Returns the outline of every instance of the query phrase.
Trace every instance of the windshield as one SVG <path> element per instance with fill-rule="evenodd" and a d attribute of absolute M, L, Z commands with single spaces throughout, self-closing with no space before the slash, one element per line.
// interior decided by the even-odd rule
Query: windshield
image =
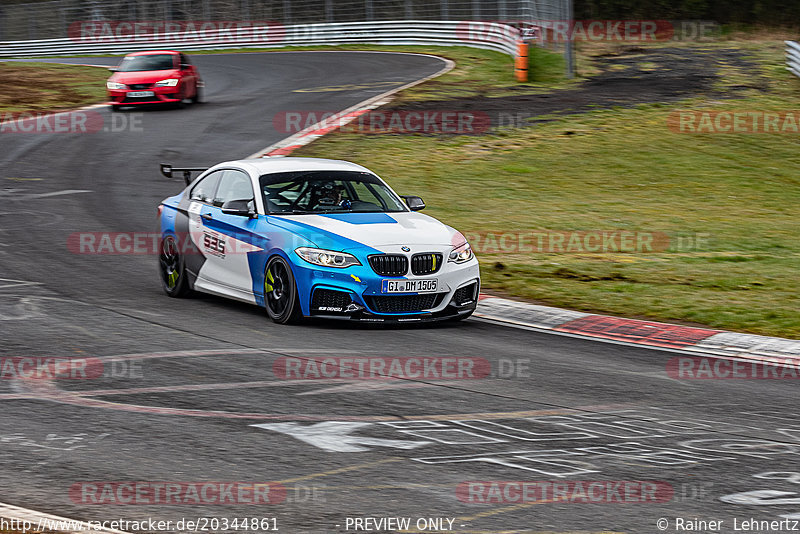
<path fill-rule="evenodd" d="M 155 55 L 128 56 L 123 59 L 118 69 L 121 72 L 147 71 L 164 70 L 169 70 L 174 68 L 174 55 L 170 54 L 153 54 Z"/>
<path fill-rule="evenodd" d="M 296 171 L 291 172 L 267 174 L 260 177 L 260 184 L 267 213 L 301 214 L 354 212 L 365 213 L 401 212 L 407 211 L 405 204 L 374 174 L 350 171 Z"/>

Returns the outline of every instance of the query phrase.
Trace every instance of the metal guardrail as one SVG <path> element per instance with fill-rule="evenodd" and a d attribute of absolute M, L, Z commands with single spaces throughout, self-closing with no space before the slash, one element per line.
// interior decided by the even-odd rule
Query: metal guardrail
<path fill-rule="evenodd" d="M 789 41 L 784 41 L 787 46 L 786 51 L 786 57 L 787 69 L 800 78 L 800 43 Z"/>
<path fill-rule="evenodd" d="M 570 18 L 565 9 L 565 0 L 0 0 L 0 41 L 68 38 L 70 27 L 83 21 L 260 21 L 271 21 L 285 26 L 316 23 L 337 23 L 371 21 L 423 20 L 430 21 L 451 20 L 495 21 L 500 22 L 543 20 L 565 20 Z"/>
<path fill-rule="evenodd" d="M 484 23 L 468 21 L 440 21 L 405 20 L 401 21 L 383 21 L 263 26 L 261 35 L 257 30 L 240 33 L 217 29 L 190 34 L 182 32 L 130 36 L 126 39 L 114 36 L 98 39 L 89 36 L 57 39 L 0 42 L 0 57 L 27 57 L 90 54 L 125 54 L 133 51 L 160 48 L 187 50 L 207 50 L 237 48 L 267 48 L 293 46 L 361 44 L 396 45 L 427 45 L 466 46 L 493 50 L 517 57 L 517 42 L 521 39 L 520 30 L 511 26 L 498 23 Z"/>

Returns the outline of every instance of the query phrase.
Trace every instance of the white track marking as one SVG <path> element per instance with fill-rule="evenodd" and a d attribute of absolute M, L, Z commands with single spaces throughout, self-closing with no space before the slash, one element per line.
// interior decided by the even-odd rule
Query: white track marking
<path fill-rule="evenodd" d="M 28 281 L 0 278 L 0 289 L 5 289 L 13 287 L 16 288 L 26 286 L 38 285 L 42 285 L 42 282 Z"/>
<path fill-rule="evenodd" d="M 85 522 L 62 517 L 12 505 L 4 503 L 0 503 L 0 517 L 9 520 L 15 520 L 20 523 L 29 522 L 35 530 L 44 530 L 68 534 L 84 534 L 89 531 Z M 99 532 L 111 534 L 129 534 L 123 531 L 104 528 L 95 529 L 93 525 L 91 532 Z"/>

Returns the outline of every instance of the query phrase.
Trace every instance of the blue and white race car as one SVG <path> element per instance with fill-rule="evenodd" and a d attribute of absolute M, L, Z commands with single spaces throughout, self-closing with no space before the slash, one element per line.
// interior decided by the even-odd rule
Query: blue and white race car
<path fill-rule="evenodd" d="M 161 236 L 159 262 L 163 290 L 171 297 L 183 296 L 194 290 L 262 305 L 276 323 L 289 323 L 308 316 L 377 322 L 396 321 L 461 320 L 474 313 L 480 289 L 479 265 L 468 242 L 460 232 L 418 211 L 426 206 L 417 196 L 398 196 L 384 181 L 363 166 L 343 161 L 294 157 L 255 159 L 225 162 L 208 169 L 176 168 L 162 163 L 161 172 L 168 177 L 182 172 L 188 186 L 178 195 L 165 199 L 159 207 Z M 190 182 L 192 171 L 202 173 Z"/>

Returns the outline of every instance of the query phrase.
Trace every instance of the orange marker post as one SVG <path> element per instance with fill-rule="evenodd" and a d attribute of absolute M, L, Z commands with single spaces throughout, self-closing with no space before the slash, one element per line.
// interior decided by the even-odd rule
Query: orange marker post
<path fill-rule="evenodd" d="M 517 46 L 517 56 L 515 60 L 515 77 L 518 82 L 528 82 L 528 44 L 523 41 L 518 41 Z"/>

